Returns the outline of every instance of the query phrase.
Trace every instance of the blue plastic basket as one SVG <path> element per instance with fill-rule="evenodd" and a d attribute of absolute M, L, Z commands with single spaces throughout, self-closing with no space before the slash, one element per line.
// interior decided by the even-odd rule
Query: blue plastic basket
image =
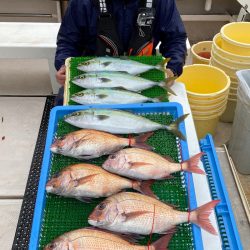
<path fill-rule="evenodd" d="M 50 149 L 54 136 L 56 132 L 59 119 L 61 119 L 66 115 L 75 111 L 86 109 L 93 108 L 93 106 L 68 106 L 64 107 L 56 107 L 51 111 L 46 143 L 44 157 L 41 171 L 41 175 L 38 190 L 35 209 L 30 240 L 29 249 L 32 250 L 39 248 L 39 241 L 43 217 L 43 214 L 46 202 L 46 194 L 45 189 L 47 180 L 49 175 L 51 154 Z M 151 103 L 149 104 L 140 104 L 118 105 L 95 105 L 94 108 L 118 109 L 123 110 L 127 110 L 134 113 L 163 113 L 163 112 L 171 114 L 175 119 L 179 117 L 183 114 L 182 106 L 177 103 Z M 193 182 L 192 175 L 188 173 L 184 173 L 186 185 L 187 183 L 187 178 L 189 178 L 190 192 L 190 209 L 194 210 L 197 206 L 195 192 Z M 196 225 L 192 224 L 193 239 L 196 250 L 202 250 L 203 248 L 200 228 Z M 180 141 L 181 150 L 181 154 L 182 160 L 187 160 L 189 156 L 187 143 L 184 141 Z M 184 122 L 182 122 L 179 127 L 179 130 L 185 135 L 186 135 Z"/>
<path fill-rule="evenodd" d="M 227 250 L 239 250 L 243 249 L 241 243 L 235 220 L 230 201 L 226 188 L 223 176 L 217 155 L 215 149 L 212 137 L 211 135 L 207 135 L 204 139 L 200 140 L 200 146 L 202 151 L 206 153 L 202 159 L 203 164 L 206 171 L 211 193 L 212 199 L 219 199 L 222 201 L 216 206 L 215 210 L 221 237 L 222 243 L 222 249 Z"/>

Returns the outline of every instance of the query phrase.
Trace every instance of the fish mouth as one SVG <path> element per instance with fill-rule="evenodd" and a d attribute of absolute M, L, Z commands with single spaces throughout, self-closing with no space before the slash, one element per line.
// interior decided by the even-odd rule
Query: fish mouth
<path fill-rule="evenodd" d="M 98 221 L 95 220 L 90 218 L 91 216 L 90 214 L 88 221 L 89 224 L 93 226 L 97 226 L 98 225 Z"/>
<path fill-rule="evenodd" d="M 58 147 L 56 145 L 52 144 L 50 148 L 51 152 L 56 153 L 58 152 Z"/>

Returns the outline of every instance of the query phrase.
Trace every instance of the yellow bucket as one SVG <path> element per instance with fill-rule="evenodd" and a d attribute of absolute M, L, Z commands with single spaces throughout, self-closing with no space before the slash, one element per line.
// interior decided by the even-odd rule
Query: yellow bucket
<path fill-rule="evenodd" d="M 225 72 L 232 80 L 232 78 L 234 79 L 236 75 L 236 71 L 238 71 L 238 69 L 236 68 L 230 67 L 220 62 L 213 57 L 211 57 L 210 62 L 211 65 L 215 67 L 219 68 Z"/>
<path fill-rule="evenodd" d="M 227 98 L 226 98 L 221 102 L 219 102 L 215 104 L 205 105 L 201 105 L 193 104 L 189 102 L 190 104 L 191 110 L 195 112 L 195 111 L 202 112 L 208 114 L 217 113 L 219 109 L 220 111 L 227 103 Z"/>
<path fill-rule="evenodd" d="M 203 106 L 209 106 L 223 103 L 226 99 L 227 101 L 228 95 L 224 96 L 220 96 L 222 97 L 207 100 L 197 99 L 192 99 L 188 97 L 189 102 L 190 106 L 196 106 L 194 105 L 198 106 L 196 105 Z M 229 94 L 229 91 L 228 92 Z"/>
<path fill-rule="evenodd" d="M 199 139 L 200 139 L 204 138 L 207 134 L 208 133 L 215 135 L 216 129 L 219 119 L 219 118 L 222 113 L 222 112 L 220 113 L 216 113 L 218 114 L 207 116 L 209 115 L 203 116 L 201 116 L 193 114 L 194 124 L 195 122 L 196 132 Z M 224 113 L 224 110 L 223 111 Z"/>
<path fill-rule="evenodd" d="M 235 99 L 229 98 L 228 101 L 226 108 L 226 109 L 223 113 L 220 118 L 220 121 L 225 122 L 233 122 L 234 118 L 235 112 L 237 101 L 237 99 Z"/>
<path fill-rule="evenodd" d="M 226 65 L 227 66 L 238 69 L 239 70 L 243 69 L 247 69 L 250 68 L 250 61 L 249 63 L 247 62 L 239 62 L 228 59 L 222 56 L 215 51 L 213 49 L 211 52 L 211 57 L 212 57 L 217 60 L 217 61 L 222 63 Z"/>
<path fill-rule="evenodd" d="M 250 22 L 234 22 L 223 26 L 221 29 L 222 44 L 221 48 L 225 50 L 234 54 L 246 56 L 250 56 Z"/>
<path fill-rule="evenodd" d="M 215 115 L 218 115 L 224 112 L 226 108 L 227 104 L 227 102 L 225 102 L 222 106 L 213 110 L 211 109 L 205 110 L 201 111 L 203 110 L 198 110 L 191 108 L 191 109 L 193 116 L 198 117 L 204 117 L 204 118 Z"/>
<path fill-rule="evenodd" d="M 196 64 L 192 65 L 186 66 L 183 69 L 183 74 L 176 80 L 183 83 L 184 83 L 186 87 L 187 93 L 189 98 L 194 99 L 200 99 L 204 100 L 211 99 L 215 98 L 219 96 L 227 95 L 230 84 L 230 78 L 221 70 L 215 67 L 209 65 Z"/>
<path fill-rule="evenodd" d="M 233 95 L 231 94 L 236 95 L 237 95 L 238 88 L 230 87 L 229 95 Z"/>
<path fill-rule="evenodd" d="M 192 60 L 193 64 L 209 64 L 209 60 L 211 56 L 212 41 L 203 41 L 193 45 L 191 48 Z"/>
<path fill-rule="evenodd" d="M 239 62 L 244 62 L 249 63 L 250 61 L 250 56 L 242 56 L 234 54 L 233 54 L 227 51 L 222 49 L 221 46 L 222 46 L 222 42 L 221 33 L 220 35 L 219 33 L 214 36 L 213 41 L 212 50 L 214 51 L 221 56 L 228 59 Z"/>

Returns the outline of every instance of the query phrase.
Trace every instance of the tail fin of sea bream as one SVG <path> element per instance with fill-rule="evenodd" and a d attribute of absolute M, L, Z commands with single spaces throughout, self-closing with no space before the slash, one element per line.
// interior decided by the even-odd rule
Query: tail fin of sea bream
<path fill-rule="evenodd" d="M 199 226 L 208 232 L 212 234 L 217 235 L 217 233 L 210 220 L 209 221 L 209 217 L 212 212 L 212 211 L 216 205 L 221 201 L 219 200 L 214 200 L 202 206 L 191 212 L 190 221 L 195 224 Z"/>
<path fill-rule="evenodd" d="M 204 175 L 206 174 L 203 170 L 199 168 L 198 164 L 199 164 L 200 159 L 204 154 L 205 153 L 201 152 L 197 154 L 192 157 L 188 160 L 181 163 L 183 167 L 183 170 L 189 172 L 198 174 L 202 174 Z"/>
<path fill-rule="evenodd" d="M 166 126 L 165 128 L 174 134 L 179 138 L 183 140 L 186 140 L 186 138 L 178 129 L 179 124 L 186 119 L 189 114 L 184 114 L 172 123 L 171 124 Z"/>
<path fill-rule="evenodd" d="M 138 136 L 131 139 L 129 140 L 131 141 L 130 146 L 133 147 L 149 150 L 152 150 L 153 149 L 150 145 L 146 144 L 147 139 L 153 135 L 153 132 L 148 132 L 150 133 L 146 133 Z"/>

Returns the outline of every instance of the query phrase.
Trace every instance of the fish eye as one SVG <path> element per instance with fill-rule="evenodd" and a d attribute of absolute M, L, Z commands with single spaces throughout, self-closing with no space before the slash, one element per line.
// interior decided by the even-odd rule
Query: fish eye
<path fill-rule="evenodd" d="M 116 157 L 116 155 L 112 155 L 111 154 L 110 159 L 115 159 Z"/>
<path fill-rule="evenodd" d="M 77 95 L 81 96 L 84 96 L 84 93 L 80 93 Z"/>
<path fill-rule="evenodd" d="M 99 210 L 102 210 L 106 208 L 106 204 L 105 203 L 101 203 L 98 207 Z"/>

